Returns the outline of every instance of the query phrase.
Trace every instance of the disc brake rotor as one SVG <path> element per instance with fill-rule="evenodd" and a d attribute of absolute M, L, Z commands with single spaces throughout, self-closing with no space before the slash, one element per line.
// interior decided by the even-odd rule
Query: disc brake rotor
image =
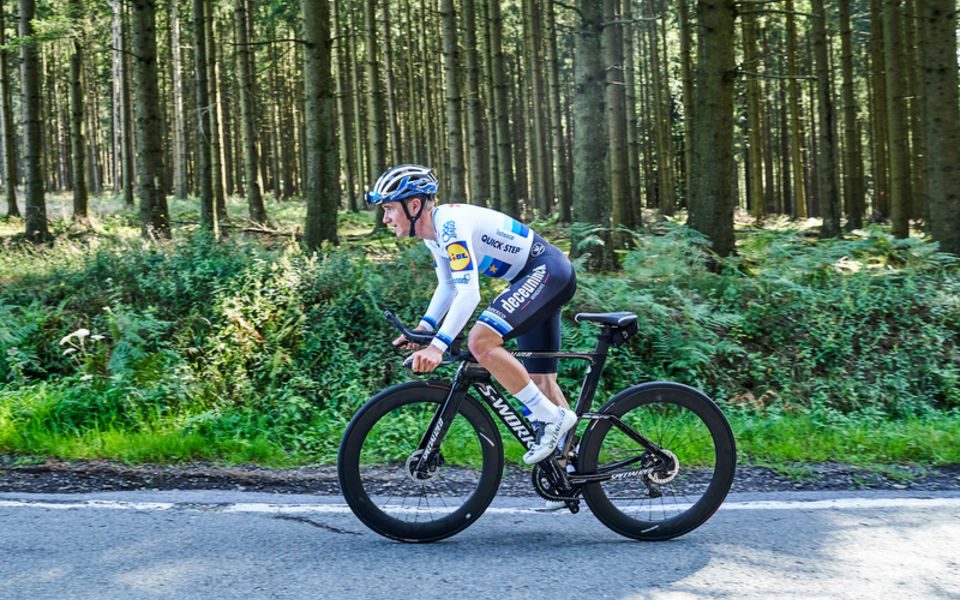
<path fill-rule="evenodd" d="M 417 472 L 417 465 L 424 450 L 417 450 L 408 457 L 405 464 L 405 471 L 408 477 L 416 483 L 421 484 L 433 478 L 440 467 L 445 462 L 442 456 L 439 452 L 435 452 L 428 459 L 425 472 L 421 474 Z"/>
<path fill-rule="evenodd" d="M 648 475 L 649 479 L 656 484 L 664 484 L 673 480 L 678 473 L 680 468 L 679 461 L 674 453 L 665 449 L 660 450 L 668 457 L 670 462 L 663 465 L 663 467 L 656 470 Z"/>

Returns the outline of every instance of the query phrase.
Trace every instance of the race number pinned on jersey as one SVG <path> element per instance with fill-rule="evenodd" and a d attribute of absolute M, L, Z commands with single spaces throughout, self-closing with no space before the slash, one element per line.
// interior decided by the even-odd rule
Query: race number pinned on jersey
<path fill-rule="evenodd" d="M 466 270 L 472 268 L 472 260 L 465 242 L 459 241 L 448 244 L 447 249 L 451 262 L 450 265 L 451 270 L 456 272 Z"/>

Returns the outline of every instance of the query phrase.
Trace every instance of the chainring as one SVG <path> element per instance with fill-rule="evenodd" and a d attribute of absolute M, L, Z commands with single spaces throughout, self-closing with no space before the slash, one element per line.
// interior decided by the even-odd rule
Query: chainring
<path fill-rule="evenodd" d="M 564 502 L 576 499 L 580 492 L 579 488 L 575 488 L 572 494 L 563 495 L 550 480 L 546 472 L 539 463 L 532 468 L 532 477 L 534 490 L 540 497 L 546 500 Z"/>

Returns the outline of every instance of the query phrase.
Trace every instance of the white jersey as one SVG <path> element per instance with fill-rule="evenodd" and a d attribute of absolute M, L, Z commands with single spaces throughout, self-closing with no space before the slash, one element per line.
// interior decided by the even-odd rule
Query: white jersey
<path fill-rule="evenodd" d="M 432 343 L 444 351 L 465 325 L 480 301 L 479 274 L 510 280 L 514 279 L 526 266 L 534 239 L 534 232 L 508 215 L 489 209 L 472 205 L 446 204 L 433 209 L 434 240 L 424 240 L 434 257 L 438 284 L 421 325 L 435 331 L 441 316 L 446 315 Z"/>

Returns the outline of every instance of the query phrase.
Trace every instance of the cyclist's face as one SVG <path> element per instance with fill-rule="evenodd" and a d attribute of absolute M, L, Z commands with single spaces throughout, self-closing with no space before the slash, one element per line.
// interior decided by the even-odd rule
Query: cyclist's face
<path fill-rule="evenodd" d="M 397 237 L 402 237 L 408 235 L 410 226 L 410 222 L 403 210 L 399 202 L 391 202 L 383 204 L 384 210 L 384 214 L 383 221 L 387 226 L 392 227 Z"/>

